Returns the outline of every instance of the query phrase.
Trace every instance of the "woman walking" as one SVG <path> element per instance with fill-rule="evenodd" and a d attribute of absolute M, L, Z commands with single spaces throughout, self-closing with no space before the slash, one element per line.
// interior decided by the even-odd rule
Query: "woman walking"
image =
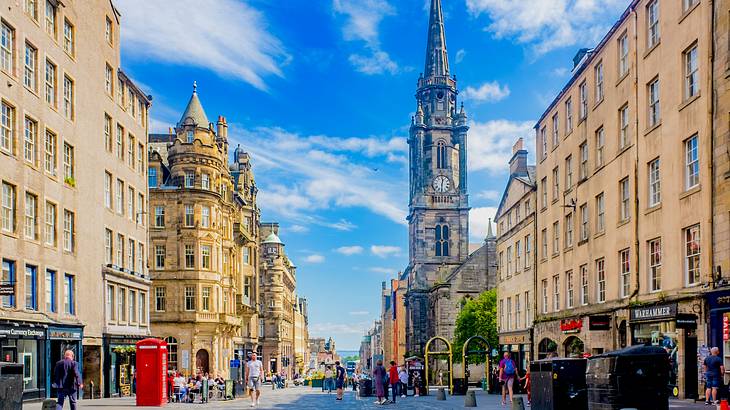
<path fill-rule="evenodd" d="M 375 367 L 373 371 L 373 378 L 375 383 L 377 400 L 375 403 L 381 405 L 385 403 L 384 380 L 387 375 L 386 370 L 383 366 L 382 360 L 378 360 Z"/>

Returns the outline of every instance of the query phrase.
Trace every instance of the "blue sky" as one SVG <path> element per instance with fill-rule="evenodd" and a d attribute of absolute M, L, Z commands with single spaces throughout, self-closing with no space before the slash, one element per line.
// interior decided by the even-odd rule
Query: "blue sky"
<path fill-rule="evenodd" d="M 263 221 L 279 221 L 287 252 L 298 267 L 298 293 L 310 300 L 310 335 L 334 338 L 341 349 L 357 349 L 363 333 L 380 311 L 380 283 L 407 266 L 407 131 L 415 106 L 414 94 L 418 75 L 423 70 L 429 0 L 115 0 L 122 13 L 122 41 L 123 69 L 154 99 L 151 115 L 151 132 L 163 132 L 176 123 L 197 80 L 199 96 L 211 121 L 221 114 L 228 119 L 230 146 L 242 145 L 252 154 Z M 470 121 L 469 146 L 470 232 L 472 242 L 481 242 L 507 179 L 507 163 L 515 138 L 524 137 L 531 152 L 534 140 L 533 124 L 570 76 L 571 60 L 577 48 L 594 46 L 628 4 L 627 0 L 443 0 L 451 72 L 456 75 Z"/>

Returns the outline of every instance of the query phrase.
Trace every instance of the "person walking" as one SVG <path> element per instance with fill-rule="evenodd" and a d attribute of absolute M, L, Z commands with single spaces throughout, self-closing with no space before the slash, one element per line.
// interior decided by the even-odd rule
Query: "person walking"
<path fill-rule="evenodd" d="M 421 370 L 415 370 L 413 373 L 413 379 L 414 397 L 419 397 L 419 394 L 421 390 Z"/>
<path fill-rule="evenodd" d="M 249 389 L 251 400 L 251 407 L 254 407 L 259 404 L 261 389 L 261 378 L 263 374 L 263 365 L 261 361 L 257 359 L 256 353 L 252 353 L 249 361 L 247 362 L 245 372 L 245 382 Z"/>
<path fill-rule="evenodd" d="M 401 397 L 405 398 L 407 394 L 408 382 L 408 374 L 405 368 L 405 366 L 401 366 L 399 371 L 398 376 L 400 384 L 399 391 L 400 389 Z"/>
<path fill-rule="evenodd" d="M 389 382 L 391 390 L 392 396 L 392 403 L 396 403 L 397 396 L 399 395 L 399 384 L 400 382 L 398 374 L 398 369 L 395 361 L 390 361 L 390 367 L 388 372 L 389 374 Z"/>
<path fill-rule="evenodd" d="M 723 360 L 720 356 L 720 351 L 718 347 L 711 347 L 711 355 L 706 358 L 703 363 L 703 369 L 706 383 L 705 384 L 706 389 L 705 394 L 706 398 L 705 405 L 715 404 L 719 404 L 718 395 L 718 389 L 721 384 L 721 379 L 725 372 Z"/>
<path fill-rule="evenodd" d="M 336 400 L 343 400 L 343 393 L 345 378 L 346 370 L 341 366 L 339 361 L 335 361 L 336 377 L 336 393 L 337 397 Z"/>
<path fill-rule="evenodd" d="M 530 369 L 528 365 L 525 375 L 521 378 L 520 377 L 520 381 L 524 381 L 524 389 L 526 390 L 527 396 L 527 404 L 530 405 L 531 403 L 531 380 Z"/>
<path fill-rule="evenodd" d="M 507 391 L 509 394 L 509 399 L 511 404 L 513 400 L 513 384 L 516 377 L 518 377 L 516 363 L 510 358 L 510 352 L 505 352 L 502 359 L 499 364 L 499 377 L 501 382 L 503 382 L 502 389 L 502 403 L 503 407 L 506 403 L 506 399 Z"/>
<path fill-rule="evenodd" d="M 62 410 L 67 397 L 72 410 L 76 410 L 76 406 L 79 390 L 83 389 L 83 383 L 82 378 L 78 370 L 78 364 L 75 360 L 74 352 L 67 349 L 64 353 L 64 358 L 56 363 L 54 371 L 53 387 L 57 388 L 57 399 L 56 410 Z"/>
<path fill-rule="evenodd" d="M 383 366 L 382 360 L 378 360 L 374 369 L 373 370 L 373 379 L 375 383 L 377 401 L 374 403 L 381 405 L 386 403 L 384 388 L 384 381 L 387 376 L 386 370 Z"/>
<path fill-rule="evenodd" d="M 325 380 L 324 382 L 326 386 L 325 389 L 329 395 L 332 391 L 333 389 L 332 385 L 333 383 L 333 374 L 334 374 L 331 368 L 332 367 L 328 365 L 326 368 L 325 373 Z"/>

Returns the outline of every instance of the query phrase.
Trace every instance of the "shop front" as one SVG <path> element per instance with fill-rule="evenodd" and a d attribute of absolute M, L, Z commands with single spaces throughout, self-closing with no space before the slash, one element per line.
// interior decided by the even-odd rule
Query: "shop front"
<path fill-rule="evenodd" d="M 697 398 L 698 383 L 698 367 L 696 362 L 698 351 L 697 326 L 698 315 L 691 313 L 680 313 L 678 303 L 669 303 L 631 308 L 630 313 L 631 345 L 644 345 L 661 346 L 668 354 L 671 366 L 670 373 L 669 388 L 673 395 L 683 398 Z"/>
<path fill-rule="evenodd" d="M 535 356 L 537 360 L 553 357 L 588 357 L 610 351 L 615 349 L 614 344 L 616 326 L 613 311 L 603 311 L 598 313 L 589 315 L 583 315 L 536 323 L 534 329 Z"/>
<path fill-rule="evenodd" d="M 135 389 L 134 380 L 136 361 L 136 343 L 145 337 L 109 335 L 105 335 L 103 343 L 104 361 L 104 397 L 121 397 L 133 395 Z"/>
<path fill-rule="evenodd" d="M 726 369 L 730 369 L 730 289 L 726 289 L 707 293 L 706 297 L 709 313 L 709 331 L 708 338 L 709 342 L 707 348 L 718 347 L 723 358 L 724 364 Z M 726 372 L 725 381 L 726 385 L 730 380 Z"/>
<path fill-rule="evenodd" d="M 0 322 L 0 341 L 1 361 L 18 363 L 23 364 L 23 400 L 42 399 L 48 397 L 49 384 L 47 374 L 52 369 L 48 369 L 47 332 L 46 325 L 21 322 Z"/>
<path fill-rule="evenodd" d="M 53 370 L 57 362 L 63 359 L 66 351 L 70 350 L 74 353 L 75 359 L 79 364 L 79 371 L 83 376 L 83 349 L 82 345 L 83 333 L 83 328 L 79 327 L 49 326 L 47 332 L 48 336 L 47 349 L 48 348 L 47 375 L 49 381 L 51 379 Z M 51 397 L 56 397 L 56 393 L 55 389 L 49 386 Z"/>
<path fill-rule="evenodd" d="M 503 333 L 499 335 L 500 351 L 505 352 L 509 351 L 521 374 L 527 369 L 532 358 L 532 353 L 531 330 L 526 330 L 524 331 Z"/>

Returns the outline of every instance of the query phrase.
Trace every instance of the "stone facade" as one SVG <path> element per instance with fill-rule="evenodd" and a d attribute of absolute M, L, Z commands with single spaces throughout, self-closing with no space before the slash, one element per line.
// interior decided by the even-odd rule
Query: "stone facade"
<path fill-rule="evenodd" d="M 398 363 L 402 363 L 407 351 L 405 343 L 406 342 L 405 327 L 405 282 L 397 279 L 390 279 L 390 287 L 386 289 L 386 282 L 383 282 L 381 312 L 381 316 L 380 320 L 383 325 L 383 353 L 384 361 L 389 362 L 393 360 Z"/>
<path fill-rule="evenodd" d="M 33 370 L 25 385 L 24 398 L 44 398 L 53 394 L 47 374 L 66 348 L 74 351 L 82 366 L 87 397 L 93 381 L 95 397 L 116 375 L 110 370 L 107 341 L 128 334 L 132 340 L 149 335 L 148 312 L 149 279 L 143 262 L 146 251 L 146 230 L 144 220 L 137 217 L 146 209 L 145 155 L 149 100 L 122 72 L 120 53 L 120 15 L 109 0 L 93 0 L 86 2 L 5 2 L 1 11 L 3 42 L 0 89 L 2 128 L 0 132 L 0 179 L 2 183 L 2 231 L 0 236 L 1 282 L 14 290 L 14 295 L 4 297 L 0 313 L 0 329 L 29 328 L 28 336 L 2 338 L 1 347 Z M 103 239 L 107 228 L 122 237 L 125 250 L 119 263 L 111 264 Z M 105 206 L 105 169 L 121 182 L 122 206 Z M 124 289 L 125 304 L 112 307 L 105 297 L 108 287 Z M 108 121 L 121 127 L 119 146 L 111 140 L 115 130 L 107 128 Z M 109 316 L 119 308 L 125 320 L 114 320 Z"/>
<path fill-rule="evenodd" d="M 295 311 L 294 342 L 294 351 L 295 365 L 294 372 L 303 375 L 309 369 L 310 361 L 309 337 L 308 330 L 308 303 L 306 298 L 299 297 L 298 300 Z"/>

